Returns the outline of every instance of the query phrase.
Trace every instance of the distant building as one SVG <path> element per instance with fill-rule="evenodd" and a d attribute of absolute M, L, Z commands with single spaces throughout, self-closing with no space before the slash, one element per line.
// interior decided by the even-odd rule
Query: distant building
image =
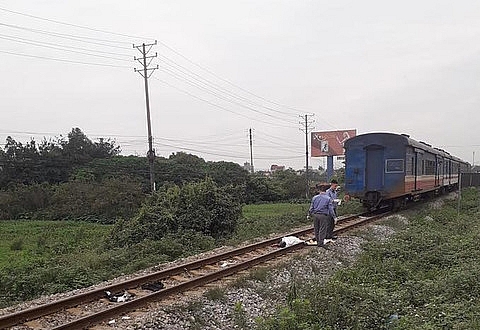
<path fill-rule="evenodd" d="M 285 166 L 281 166 L 273 164 L 272 166 L 271 164 L 270 171 L 272 172 L 281 171 L 285 170 Z"/>

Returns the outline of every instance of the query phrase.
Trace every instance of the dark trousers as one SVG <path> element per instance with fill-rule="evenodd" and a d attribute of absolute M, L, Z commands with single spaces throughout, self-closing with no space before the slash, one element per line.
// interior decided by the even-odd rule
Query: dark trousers
<path fill-rule="evenodd" d="M 332 216 L 328 216 L 328 224 L 326 233 L 326 237 L 327 239 L 331 239 L 333 236 L 334 225 L 335 226 L 334 220 Z"/>
<path fill-rule="evenodd" d="M 328 227 L 328 223 L 330 216 L 322 214 L 313 214 L 314 224 L 314 229 L 315 237 L 318 246 L 323 246 L 324 242 L 325 237 L 326 238 Z"/>
<path fill-rule="evenodd" d="M 335 224 L 334 222 L 334 218 L 331 216 L 329 216 L 328 225 L 326 236 L 327 239 L 331 239 L 333 236 L 333 232 Z M 334 208 L 335 216 L 336 214 L 336 208 Z"/>

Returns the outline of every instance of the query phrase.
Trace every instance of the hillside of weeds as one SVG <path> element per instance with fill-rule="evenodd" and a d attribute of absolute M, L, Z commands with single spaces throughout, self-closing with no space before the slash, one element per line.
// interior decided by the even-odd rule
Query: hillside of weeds
<path fill-rule="evenodd" d="M 414 210 L 404 212 L 409 219 L 408 226 L 387 241 L 366 243 L 364 252 L 354 266 L 337 273 L 325 283 L 303 283 L 298 290 L 295 299 L 288 299 L 288 304 L 282 308 L 272 317 L 259 321 L 258 329 L 448 329 L 480 329 L 480 247 L 478 243 L 480 236 L 480 206 L 479 191 L 473 187 L 462 191 L 462 197 L 459 209 L 457 199 L 443 199 L 442 207 L 432 207 L 435 203 L 417 205 Z"/>

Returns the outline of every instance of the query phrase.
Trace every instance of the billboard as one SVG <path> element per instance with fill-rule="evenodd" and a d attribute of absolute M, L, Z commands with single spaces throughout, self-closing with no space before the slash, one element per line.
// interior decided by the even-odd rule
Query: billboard
<path fill-rule="evenodd" d="M 328 131 L 324 132 L 311 132 L 311 157 L 333 156 L 337 156 L 345 154 L 344 153 L 343 145 L 345 141 L 352 137 L 356 136 L 356 129 L 351 130 Z"/>

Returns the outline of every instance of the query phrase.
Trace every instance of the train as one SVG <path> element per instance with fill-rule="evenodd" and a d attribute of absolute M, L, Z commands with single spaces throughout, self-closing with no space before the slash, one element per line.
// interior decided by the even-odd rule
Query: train
<path fill-rule="evenodd" d="M 471 164 L 451 155 L 446 151 L 432 146 L 424 142 L 415 140 L 404 134 L 378 132 L 358 135 L 345 141 L 344 145 L 345 153 L 345 191 L 348 196 L 356 198 L 368 209 L 373 209 L 385 206 L 389 206 L 395 209 L 405 206 L 408 201 L 418 200 L 426 195 L 430 196 L 442 194 L 457 189 L 459 184 L 460 173 L 469 171 Z"/>

